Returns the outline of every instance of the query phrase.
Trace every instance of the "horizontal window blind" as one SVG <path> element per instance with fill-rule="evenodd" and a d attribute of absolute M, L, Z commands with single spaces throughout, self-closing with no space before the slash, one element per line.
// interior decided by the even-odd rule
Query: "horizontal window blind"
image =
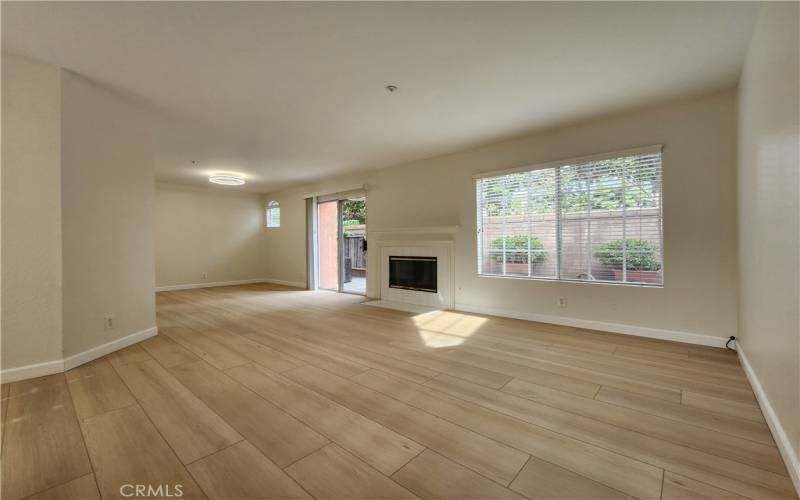
<path fill-rule="evenodd" d="M 663 286 L 662 175 L 660 146 L 640 150 L 563 162 L 540 168 L 511 171 L 497 175 L 488 174 L 476 178 L 478 233 L 478 273 L 484 275 L 580 281 L 614 282 L 650 286 Z"/>

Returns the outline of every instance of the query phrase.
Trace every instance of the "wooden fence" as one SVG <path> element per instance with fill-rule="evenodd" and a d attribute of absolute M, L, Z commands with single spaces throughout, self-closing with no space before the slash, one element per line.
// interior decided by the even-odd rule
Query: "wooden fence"
<path fill-rule="evenodd" d="M 366 254 L 362 249 L 364 238 L 363 236 L 344 236 L 344 259 L 351 259 L 352 267 L 355 270 L 366 270 Z"/>

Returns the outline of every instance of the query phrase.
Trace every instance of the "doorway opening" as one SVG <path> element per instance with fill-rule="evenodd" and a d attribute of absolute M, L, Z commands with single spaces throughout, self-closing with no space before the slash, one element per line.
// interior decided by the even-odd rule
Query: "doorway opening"
<path fill-rule="evenodd" d="M 356 196 L 349 196 L 336 199 L 317 202 L 316 262 L 317 282 L 319 288 L 347 293 L 366 295 L 367 236 L 366 229 L 366 198 L 363 194 Z"/>

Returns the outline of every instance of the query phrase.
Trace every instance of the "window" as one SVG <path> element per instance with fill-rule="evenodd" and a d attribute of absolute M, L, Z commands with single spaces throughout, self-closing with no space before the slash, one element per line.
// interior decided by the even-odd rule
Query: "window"
<path fill-rule="evenodd" d="M 270 201 L 267 206 L 266 213 L 266 227 L 271 228 L 280 228 L 280 209 L 278 201 Z"/>
<path fill-rule="evenodd" d="M 478 271 L 480 275 L 559 280 L 606 282 L 653 286 L 663 286 L 662 189 L 661 145 L 641 149 L 553 163 L 544 166 L 476 176 L 478 238 Z"/>

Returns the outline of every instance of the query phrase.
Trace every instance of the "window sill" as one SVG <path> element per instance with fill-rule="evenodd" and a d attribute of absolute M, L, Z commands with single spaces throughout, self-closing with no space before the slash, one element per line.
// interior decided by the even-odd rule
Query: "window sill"
<path fill-rule="evenodd" d="M 600 280 L 574 280 L 551 278 L 507 275 L 491 274 L 487 274 L 477 273 L 478 278 L 501 279 L 505 279 L 529 281 L 536 281 L 554 283 L 583 284 L 619 286 L 641 288 L 654 288 L 659 289 L 664 288 L 663 283 L 649 283 L 627 282 L 620 282 Z"/>

